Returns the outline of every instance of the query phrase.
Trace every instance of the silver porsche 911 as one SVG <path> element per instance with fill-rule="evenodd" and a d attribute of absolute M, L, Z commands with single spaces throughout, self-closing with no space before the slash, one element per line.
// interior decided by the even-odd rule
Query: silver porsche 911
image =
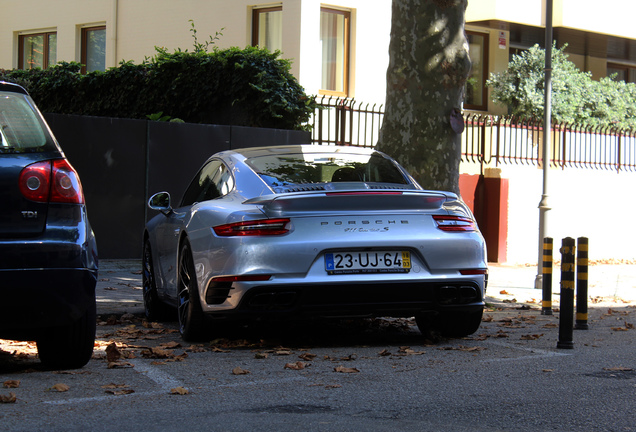
<path fill-rule="evenodd" d="M 151 196 L 148 207 L 160 212 L 145 226 L 143 256 L 143 292 L 146 315 L 151 320 L 167 319 L 176 307 L 182 337 L 187 340 L 202 339 L 217 325 L 263 319 L 366 317 L 415 317 L 421 332 L 435 330 L 448 337 L 460 337 L 476 332 L 481 322 L 487 278 L 485 242 L 468 207 L 453 193 L 423 190 L 400 165 L 382 152 L 352 147 L 297 145 L 225 151 L 212 156 L 197 173 L 179 202 L 174 202 L 167 191 Z"/>

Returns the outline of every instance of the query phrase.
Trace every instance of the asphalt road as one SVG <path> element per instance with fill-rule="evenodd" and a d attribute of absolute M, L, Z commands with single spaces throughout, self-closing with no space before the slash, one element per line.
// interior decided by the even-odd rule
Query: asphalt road
<path fill-rule="evenodd" d="M 541 315 L 539 306 L 506 298 L 489 298 L 490 307 L 477 334 L 465 339 L 425 340 L 410 319 L 390 319 L 278 325 L 245 329 L 226 338 L 193 345 L 181 341 L 174 322 L 155 324 L 145 322 L 135 311 L 140 311 L 137 269 L 132 268 L 102 275 L 98 342 L 93 359 L 84 369 L 60 372 L 42 370 L 30 345 L 0 340 L 0 382 L 13 388 L 0 388 L 0 399 L 15 396 L 14 403 L 0 403 L 0 423 L 5 431 L 69 431 L 82 430 L 179 431 L 363 431 L 636 431 L 636 329 L 636 304 L 618 301 L 590 304 L 589 330 L 574 330 L 574 349 L 559 349 L 559 311 L 551 316 Z M 118 301 L 106 301 L 109 294 Z"/>

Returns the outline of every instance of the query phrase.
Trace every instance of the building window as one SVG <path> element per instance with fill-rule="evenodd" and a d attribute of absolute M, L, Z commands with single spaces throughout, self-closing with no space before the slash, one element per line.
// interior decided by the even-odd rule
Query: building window
<path fill-rule="evenodd" d="M 100 26 L 98 27 L 92 27 L 82 28 L 81 33 L 81 45 L 82 49 L 81 53 L 82 73 L 92 72 L 94 71 L 106 69 L 106 26 Z"/>
<path fill-rule="evenodd" d="M 22 35 L 19 36 L 19 48 L 18 69 L 47 68 L 57 62 L 57 35 L 54 31 L 34 34 Z"/>
<path fill-rule="evenodd" d="M 636 82 L 636 41 L 612 37 L 608 37 L 607 46 L 607 76 L 611 78 L 615 73 L 617 81 Z"/>
<path fill-rule="evenodd" d="M 282 6 L 277 7 L 259 8 L 253 8 L 252 25 L 252 45 L 266 48 L 270 51 L 282 50 Z"/>
<path fill-rule="evenodd" d="M 349 55 L 350 33 L 350 11 L 345 11 L 325 8 L 321 8 L 320 25 L 320 39 L 322 47 L 322 71 L 321 88 L 320 93 L 324 94 L 340 96 L 347 96 L 349 87 Z"/>
<path fill-rule="evenodd" d="M 487 110 L 488 105 L 486 84 L 488 61 L 488 45 L 489 39 L 487 34 L 467 32 L 467 36 L 469 44 L 469 53 L 472 64 L 471 72 L 466 84 L 464 106 L 467 109 L 480 110 Z"/>
<path fill-rule="evenodd" d="M 636 83 L 636 67 L 631 67 L 627 65 L 616 64 L 608 63 L 607 68 L 607 77 L 613 77 L 617 81 L 622 81 L 627 82 Z"/>

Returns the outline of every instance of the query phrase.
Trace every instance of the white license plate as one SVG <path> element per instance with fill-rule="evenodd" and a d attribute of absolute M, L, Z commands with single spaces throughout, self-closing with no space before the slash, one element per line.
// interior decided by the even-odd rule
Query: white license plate
<path fill-rule="evenodd" d="M 325 254 L 325 270 L 329 275 L 346 274 L 379 273 L 405 273 L 410 271 L 411 266 L 410 251 L 364 251 L 362 252 L 343 252 L 329 253 Z"/>

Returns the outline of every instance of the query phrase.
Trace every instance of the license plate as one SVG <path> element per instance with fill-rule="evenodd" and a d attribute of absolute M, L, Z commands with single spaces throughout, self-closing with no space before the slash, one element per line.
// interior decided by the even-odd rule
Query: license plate
<path fill-rule="evenodd" d="M 362 252 L 343 252 L 329 253 L 325 254 L 325 270 L 329 275 L 346 274 L 381 273 L 404 273 L 409 272 L 411 267 L 410 251 L 364 251 Z"/>

